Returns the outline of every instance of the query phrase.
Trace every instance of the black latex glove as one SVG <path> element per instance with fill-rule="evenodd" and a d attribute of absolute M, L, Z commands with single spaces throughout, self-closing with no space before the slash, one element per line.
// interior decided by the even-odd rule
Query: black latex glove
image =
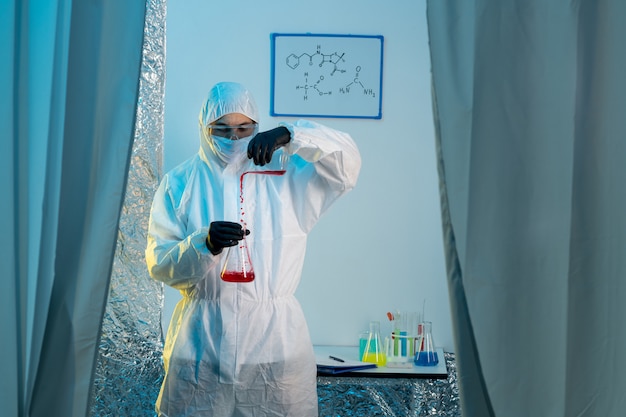
<path fill-rule="evenodd" d="M 210 224 L 208 235 L 206 240 L 207 248 L 215 255 L 220 254 L 223 248 L 237 245 L 239 241 L 244 238 L 244 229 L 240 223 L 225 221 L 215 221 Z M 249 235 L 250 231 L 246 229 L 245 231 L 245 235 Z"/>
<path fill-rule="evenodd" d="M 255 165 L 259 165 L 262 166 L 270 162 L 273 154 L 275 150 L 285 145 L 290 141 L 291 137 L 289 130 L 282 126 L 267 131 L 258 133 L 249 143 L 247 152 L 248 158 L 253 159 Z"/>

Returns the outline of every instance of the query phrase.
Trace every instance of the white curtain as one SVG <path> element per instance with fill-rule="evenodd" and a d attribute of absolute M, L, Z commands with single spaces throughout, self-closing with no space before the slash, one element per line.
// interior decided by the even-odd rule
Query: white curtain
<path fill-rule="evenodd" d="M 427 7 L 433 78 L 433 94 L 439 158 L 441 201 L 463 416 L 626 416 L 626 409 L 626 247 L 626 2 L 619 0 L 552 1 L 548 0 L 428 0 Z"/>
<path fill-rule="evenodd" d="M 132 142 L 141 60 L 145 2 L 132 0 L 73 1 L 69 0 L 4 0 L 1 21 L 0 52 L 4 58 L 0 62 L 0 115 L 3 127 L 0 163 L 4 194 L 0 201 L 2 228 L 2 271 L 7 275 L 0 299 L 2 346 L 0 381 L 0 395 L 4 416 L 86 416 L 102 317 L 106 301 Z"/>

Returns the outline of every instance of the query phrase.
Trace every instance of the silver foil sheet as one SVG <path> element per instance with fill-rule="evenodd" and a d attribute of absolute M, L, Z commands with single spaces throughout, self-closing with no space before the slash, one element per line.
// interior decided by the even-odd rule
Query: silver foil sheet
<path fill-rule="evenodd" d="M 375 417 L 382 416 L 405 417 L 438 416 L 455 417 L 461 415 L 455 356 L 451 353 L 444 353 L 448 372 L 448 379 L 382 378 L 359 377 L 325 376 L 318 377 L 319 417 Z"/>
<path fill-rule="evenodd" d="M 142 66 L 136 117 L 135 134 L 126 192 L 120 222 L 116 249 L 107 304 L 103 321 L 96 367 L 91 393 L 90 416 L 150 416 L 155 414 L 154 406 L 163 376 L 162 361 L 163 337 L 161 323 L 161 313 L 164 301 L 163 286 L 150 278 L 147 272 L 144 254 L 150 206 L 161 176 L 163 137 L 165 67 L 165 32 L 166 0 L 147 0 L 144 33 Z"/>

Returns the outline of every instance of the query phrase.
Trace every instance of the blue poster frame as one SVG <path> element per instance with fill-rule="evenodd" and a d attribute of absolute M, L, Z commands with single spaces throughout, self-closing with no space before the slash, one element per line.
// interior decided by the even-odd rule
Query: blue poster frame
<path fill-rule="evenodd" d="M 271 47 L 270 116 L 302 117 L 382 119 L 382 109 L 384 37 L 380 35 L 326 34 L 299 33 L 271 33 Z"/>

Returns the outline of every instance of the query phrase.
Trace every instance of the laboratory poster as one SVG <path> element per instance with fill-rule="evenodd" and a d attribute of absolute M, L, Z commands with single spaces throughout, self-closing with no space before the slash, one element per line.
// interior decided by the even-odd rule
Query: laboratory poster
<path fill-rule="evenodd" d="M 270 112 L 271 116 L 297 116 L 382 119 L 382 109 L 383 36 L 356 35 L 308 34 L 286 34 L 272 33 L 271 38 L 271 79 Z"/>

